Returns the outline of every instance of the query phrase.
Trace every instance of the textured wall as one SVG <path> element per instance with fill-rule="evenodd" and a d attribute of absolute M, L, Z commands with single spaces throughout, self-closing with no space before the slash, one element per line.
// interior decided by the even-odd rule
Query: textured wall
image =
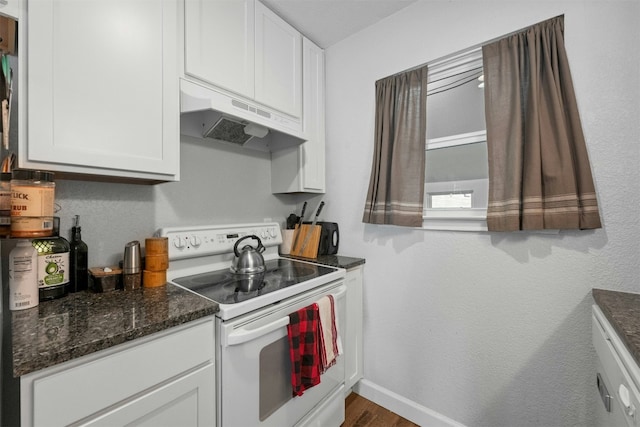
<path fill-rule="evenodd" d="M 595 355 L 591 345 L 590 324 L 591 289 L 595 287 L 640 292 L 639 170 L 640 58 L 636 44 L 640 37 L 640 4 L 635 1 L 610 1 L 500 2 L 462 0 L 442 2 L 420 1 L 378 24 L 327 49 L 327 116 L 328 174 L 327 215 L 341 223 L 341 254 L 365 257 L 365 378 L 377 385 L 468 426 L 591 426 L 595 408 Z M 561 14 L 565 14 L 566 42 L 604 224 L 602 230 L 554 234 L 510 233 L 436 232 L 361 224 L 362 212 L 368 184 L 373 149 L 374 85 L 375 80 Z"/>
<path fill-rule="evenodd" d="M 58 214 L 61 218 L 61 234 L 68 239 L 73 215 L 80 215 L 83 239 L 89 247 L 89 266 L 98 266 L 116 263 L 121 259 L 124 246 L 128 241 L 137 240 L 143 241 L 161 227 L 217 223 L 259 222 L 268 219 L 282 223 L 288 214 L 294 210 L 296 196 L 283 195 L 275 196 L 270 193 L 270 154 L 253 151 L 214 142 L 182 137 L 181 152 L 181 181 L 154 185 L 114 184 L 70 181 L 56 181 L 56 202 L 61 208 Z"/>

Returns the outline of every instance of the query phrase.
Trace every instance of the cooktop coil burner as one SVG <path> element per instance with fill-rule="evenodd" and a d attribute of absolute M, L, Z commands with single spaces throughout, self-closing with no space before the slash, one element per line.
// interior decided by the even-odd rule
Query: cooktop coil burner
<path fill-rule="evenodd" d="M 174 279 L 174 282 L 221 304 L 235 304 L 298 284 L 317 277 L 334 272 L 334 268 L 306 263 L 284 258 L 280 258 L 265 261 L 265 273 L 249 274 L 236 274 L 228 270 L 221 270 L 203 273 Z"/>

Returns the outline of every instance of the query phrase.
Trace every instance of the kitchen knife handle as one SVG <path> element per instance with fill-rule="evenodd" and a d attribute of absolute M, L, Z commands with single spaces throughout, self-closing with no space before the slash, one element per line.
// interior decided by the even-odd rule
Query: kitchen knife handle
<path fill-rule="evenodd" d="M 302 208 L 301 215 L 299 220 L 299 224 L 301 225 L 303 221 L 304 216 L 307 206 L 307 201 L 305 201 Z"/>
<path fill-rule="evenodd" d="M 326 202 L 322 201 L 321 202 L 318 208 L 315 217 L 316 215 L 316 219 L 319 216 L 322 210 L 325 203 Z"/>

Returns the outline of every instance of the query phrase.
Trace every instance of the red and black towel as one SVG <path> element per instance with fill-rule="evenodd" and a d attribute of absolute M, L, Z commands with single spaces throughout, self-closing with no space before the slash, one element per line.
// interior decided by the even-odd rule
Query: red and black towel
<path fill-rule="evenodd" d="M 322 298 L 317 302 L 301 309 L 289 315 L 290 322 L 287 327 L 290 350 L 291 368 L 291 380 L 293 388 L 293 396 L 301 396 L 305 390 L 320 383 L 320 375 L 336 363 L 337 356 L 342 353 L 342 347 L 338 329 L 338 324 L 333 296 L 330 295 Z"/>
<path fill-rule="evenodd" d="M 321 363 L 319 349 L 319 314 L 318 305 L 314 303 L 289 315 L 290 321 L 289 325 L 287 326 L 292 367 L 291 378 L 294 396 L 301 396 L 305 390 L 320 383 L 320 369 Z"/>

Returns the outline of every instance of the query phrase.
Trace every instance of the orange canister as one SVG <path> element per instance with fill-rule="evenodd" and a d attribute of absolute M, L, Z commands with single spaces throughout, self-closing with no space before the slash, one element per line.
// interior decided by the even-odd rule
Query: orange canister
<path fill-rule="evenodd" d="M 160 271 L 167 270 L 169 266 L 168 254 L 150 254 L 152 255 L 147 254 L 144 261 L 145 269 L 151 271 Z"/>
<path fill-rule="evenodd" d="M 54 173 L 46 171 L 17 169 L 12 172 L 11 187 L 11 236 L 24 238 L 35 237 L 47 237 L 53 235 L 53 222 L 55 191 Z"/>
<path fill-rule="evenodd" d="M 167 278 L 166 270 L 160 271 L 155 271 L 143 270 L 143 287 L 147 288 L 165 286 Z"/>
<path fill-rule="evenodd" d="M 168 255 L 168 237 L 152 237 L 145 239 L 145 249 L 146 255 Z"/>

